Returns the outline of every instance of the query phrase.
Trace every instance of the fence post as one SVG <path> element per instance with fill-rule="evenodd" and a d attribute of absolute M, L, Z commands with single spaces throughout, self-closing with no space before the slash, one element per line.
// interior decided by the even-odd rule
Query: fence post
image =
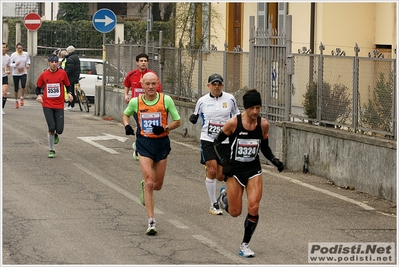
<path fill-rule="evenodd" d="M 182 88 L 182 82 L 181 84 L 182 74 L 181 64 L 182 58 L 182 48 L 178 48 L 178 63 L 177 61 L 178 65 L 178 95 L 181 96 Z"/>
<path fill-rule="evenodd" d="M 288 58 L 290 57 L 292 60 L 292 53 L 291 49 L 292 43 L 292 15 L 287 15 L 286 18 L 286 59 L 285 80 L 285 104 L 284 119 L 285 121 L 289 121 L 289 114 L 291 106 L 291 83 L 292 73 L 289 73 L 288 69 L 287 68 L 291 67 L 286 65 L 291 63 L 291 62 Z"/>
<path fill-rule="evenodd" d="M 162 55 L 161 50 L 163 39 L 163 31 L 159 31 L 159 39 L 158 56 L 158 60 L 159 70 L 159 74 L 158 72 L 159 79 L 161 82 L 162 85 L 162 70 L 163 72 L 162 63 Z"/>
<path fill-rule="evenodd" d="M 224 84 L 226 84 L 224 85 L 228 84 L 227 67 L 227 55 L 228 45 L 226 41 L 225 41 L 224 45 L 223 58 L 223 71 L 222 76 L 223 74 Z M 226 90 L 226 86 L 223 86 L 225 87 L 222 89 Z"/>
<path fill-rule="evenodd" d="M 317 116 L 316 117 L 318 122 L 322 121 L 321 120 L 321 111 L 322 99 L 323 79 L 323 68 L 324 70 L 323 63 L 323 51 L 325 48 L 321 41 L 320 44 L 319 49 L 320 51 L 318 69 L 318 73 L 317 92 L 317 113 L 316 111 Z"/>
<path fill-rule="evenodd" d="M 198 52 L 198 76 L 197 80 L 198 84 L 198 91 L 197 100 L 201 95 L 202 97 L 202 69 L 203 61 L 202 56 L 203 50 L 202 52 L 202 47 L 199 47 Z"/>
<path fill-rule="evenodd" d="M 359 63 L 358 52 L 360 52 L 360 48 L 359 48 L 357 43 L 356 42 L 354 49 L 355 55 L 353 65 L 353 94 L 352 119 L 352 126 L 355 133 L 357 128 L 358 122 L 358 113 L 359 93 L 358 87 L 359 71 Z"/>
<path fill-rule="evenodd" d="M 254 47 L 255 39 L 255 35 L 254 30 L 255 32 L 255 18 L 254 16 L 250 16 L 250 20 L 249 39 L 249 65 L 248 72 L 249 70 L 248 80 L 248 84 L 249 88 L 254 88 L 254 81 L 255 73 L 254 69 L 255 67 L 255 54 Z"/>
<path fill-rule="evenodd" d="M 393 130 L 394 140 L 397 141 L 397 108 L 396 103 L 397 105 L 397 98 L 396 100 L 397 94 L 396 82 L 397 80 L 397 61 L 396 59 L 393 63 L 393 103 Z M 396 54 L 396 50 L 395 48 L 395 52 Z"/>

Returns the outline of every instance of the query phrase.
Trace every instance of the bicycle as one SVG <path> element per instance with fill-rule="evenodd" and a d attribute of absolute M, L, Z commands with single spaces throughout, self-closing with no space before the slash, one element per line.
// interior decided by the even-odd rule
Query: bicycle
<path fill-rule="evenodd" d="M 83 106 L 86 112 L 89 112 L 89 101 L 84 91 L 81 87 L 79 81 L 85 77 L 80 77 L 78 82 L 79 83 L 75 84 L 75 95 L 78 101 L 81 112 L 83 110 L 82 107 Z"/>

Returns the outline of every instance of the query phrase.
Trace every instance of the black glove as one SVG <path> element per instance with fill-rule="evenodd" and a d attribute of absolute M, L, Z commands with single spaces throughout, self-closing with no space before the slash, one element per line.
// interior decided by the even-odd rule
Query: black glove
<path fill-rule="evenodd" d="M 197 120 L 198 120 L 199 114 L 195 115 L 196 114 L 192 114 L 189 119 L 189 120 L 192 124 L 196 124 Z"/>
<path fill-rule="evenodd" d="M 135 135 L 134 132 L 133 128 L 129 125 L 126 125 L 125 127 L 125 131 L 126 135 Z"/>
<path fill-rule="evenodd" d="M 231 165 L 229 163 L 225 163 L 223 166 L 222 173 L 228 177 L 229 177 L 233 176 L 232 169 Z"/>
<path fill-rule="evenodd" d="M 153 129 L 153 133 L 156 135 L 160 135 L 161 134 L 165 131 L 164 127 L 160 126 L 152 125 Z"/>
<path fill-rule="evenodd" d="M 276 157 L 274 157 L 271 161 L 273 165 L 275 165 L 278 169 L 279 172 L 282 172 L 284 169 L 284 164 Z"/>

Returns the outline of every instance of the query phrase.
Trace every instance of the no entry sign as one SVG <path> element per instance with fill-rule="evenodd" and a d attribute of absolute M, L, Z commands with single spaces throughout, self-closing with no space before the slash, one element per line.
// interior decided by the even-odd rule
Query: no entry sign
<path fill-rule="evenodd" d="M 42 23 L 41 18 L 38 13 L 30 13 L 26 15 L 24 19 L 24 24 L 27 29 L 33 31 L 35 31 L 39 29 Z"/>

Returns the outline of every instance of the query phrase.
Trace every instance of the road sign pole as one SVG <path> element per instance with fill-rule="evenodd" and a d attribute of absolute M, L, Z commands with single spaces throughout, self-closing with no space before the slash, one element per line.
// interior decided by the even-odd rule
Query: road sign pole
<path fill-rule="evenodd" d="M 103 68 L 103 77 L 101 95 L 101 109 L 100 107 L 101 112 L 101 116 L 104 116 L 105 114 L 105 93 L 106 75 L 106 58 L 104 59 Z M 107 34 L 103 33 L 103 47 L 105 47 L 106 39 L 106 35 Z"/>
<path fill-rule="evenodd" d="M 117 21 L 116 15 L 113 11 L 109 9 L 104 8 L 96 11 L 94 15 L 92 20 L 94 28 L 98 31 L 102 33 L 103 33 L 103 44 L 102 46 L 104 50 L 106 39 L 106 38 L 105 34 L 111 31 L 115 28 Z M 105 113 L 105 96 L 106 74 L 106 61 L 104 58 L 103 71 L 103 84 L 101 92 L 101 101 L 99 106 L 101 111 L 99 113 L 102 117 Z"/>

